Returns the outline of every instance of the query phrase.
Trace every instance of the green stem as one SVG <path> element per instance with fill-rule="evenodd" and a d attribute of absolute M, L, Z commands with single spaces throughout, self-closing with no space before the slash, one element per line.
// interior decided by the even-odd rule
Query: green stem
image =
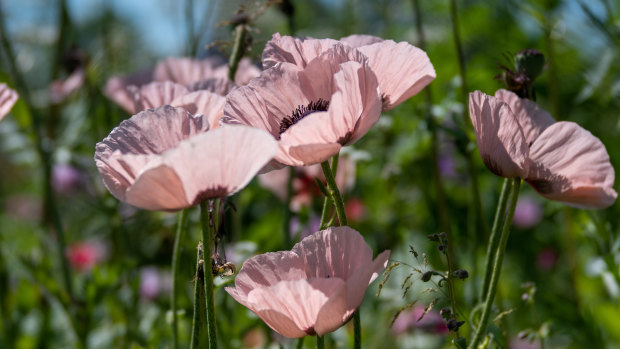
<path fill-rule="evenodd" d="M 320 225 L 320 230 L 322 230 L 326 228 L 328 224 L 328 219 L 330 208 L 330 204 L 333 200 L 329 197 L 325 197 L 322 210 Z M 331 166 L 331 170 L 334 177 L 336 176 L 338 167 L 339 158 L 339 154 L 336 154 L 332 159 Z"/>
<path fill-rule="evenodd" d="M 356 349 L 360 349 L 361 347 L 361 321 L 360 308 L 358 308 L 355 312 L 353 316 L 354 334 L 354 348 Z"/>
<path fill-rule="evenodd" d="M 290 207 L 291 202 L 293 194 L 293 182 L 295 174 L 295 167 L 289 167 L 289 171 L 288 175 L 286 196 L 284 204 L 284 211 L 283 234 L 283 239 L 284 249 L 289 249 L 291 244 L 291 233 L 290 226 L 291 222 L 292 214 Z"/>
<path fill-rule="evenodd" d="M 186 223 L 188 208 L 179 213 L 178 218 L 178 222 L 173 251 L 172 262 L 172 289 L 171 296 L 172 320 L 172 325 L 173 347 L 174 349 L 178 348 L 178 332 L 177 301 L 176 303 L 178 292 L 178 278 L 179 260 L 181 241 L 182 241 Z"/>
<path fill-rule="evenodd" d="M 492 272 L 492 268 L 494 255 L 493 252 L 497 250 L 497 245 L 499 244 L 500 236 L 499 230 L 502 228 L 501 223 L 505 215 L 508 198 L 508 193 L 510 190 L 510 179 L 506 178 L 504 181 L 494 219 L 488 246 L 485 264 L 486 267 L 480 297 L 481 301 L 484 301 L 484 298 L 488 291 Z"/>
<path fill-rule="evenodd" d="M 197 249 L 197 259 L 194 289 L 194 302 L 192 330 L 190 349 L 196 349 L 200 347 L 200 329 L 204 327 L 205 319 L 205 308 L 204 299 L 205 301 L 203 283 L 204 275 L 203 268 L 204 264 L 203 257 L 203 248 L 200 242 Z"/>
<path fill-rule="evenodd" d="M 324 349 L 324 337 L 322 336 L 317 335 L 316 338 L 316 345 L 317 349 Z"/>
<path fill-rule="evenodd" d="M 185 20 L 187 35 L 187 50 L 186 48 L 187 54 L 191 57 L 195 57 L 197 48 L 196 37 L 194 30 L 194 7 L 193 0 L 185 0 Z"/>
<path fill-rule="evenodd" d="M 339 221 L 339 225 L 344 226 L 348 225 L 348 223 L 345 212 L 343 200 L 339 190 L 335 181 L 334 175 L 328 161 L 321 162 L 321 164 L 326 180 L 328 188 L 336 209 L 336 213 Z"/>
<path fill-rule="evenodd" d="M 303 347 L 304 339 L 307 337 L 303 337 L 299 338 L 297 342 L 296 349 L 302 349 Z"/>
<path fill-rule="evenodd" d="M 211 212 L 209 212 L 209 206 L 212 205 L 212 201 L 205 200 L 200 204 L 201 214 L 202 237 L 203 247 L 203 259 L 204 283 L 206 310 L 206 316 L 208 328 L 209 348 L 213 349 L 217 348 L 215 308 L 214 297 L 212 262 L 213 238 L 214 240 L 213 231 L 209 222 L 209 216 Z"/>
<path fill-rule="evenodd" d="M 231 54 L 229 61 L 229 67 L 228 76 L 229 80 L 234 82 L 239 63 L 243 56 L 246 50 L 246 42 L 245 38 L 247 33 L 246 25 L 242 23 L 243 24 L 238 24 L 235 28 L 235 33 L 234 42 Z"/>
<path fill-rule="evenodd" d="M 518 199 L 521 182 L 521 178 L 510 179 L 510 192 L 508 209 L 506 217 L 503 223 L 503 227 L 500 239 L 495 256 L 488 293 L 486 295 L 485 301 L 481 318 L 476 330 L 473 338 L 468 348 L 471 349 L 477 348 L 478 344 L 485 333 L 488 320 L 490 316 L 495 295 L 500 277 L 504 254 L 508 239 L 511 225 Z"/>

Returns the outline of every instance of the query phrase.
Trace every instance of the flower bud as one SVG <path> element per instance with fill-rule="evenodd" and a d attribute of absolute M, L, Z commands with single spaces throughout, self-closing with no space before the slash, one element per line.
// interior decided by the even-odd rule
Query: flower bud
<path fill-rule="evenodd" d="M 433 274 L 433 271 L 428 271 L 424 273 L 423 272 L 421 279 L 421 281 L 426 282 L 430 281 L 431 278 Z"/>
<path fill-rule="evenodd" d="M 467 278 L 468 278 L 468 273 L 467 271 L 462 269 L 458 269 L 453 272 L 453 277 L 456 278 L 463 280 Z"/>
<path fill-rule="evenodd" d="M 447 321 L 447 325 L 446 323 L 448 329 L 453 332 L 457 332 L 460 327 L 464 324 L 464 321 L 458 321 L 455 319 L 451 319 Z"/>
<path fill-rule="evenodd" d="M 527 49 L 517 52 L 514 58 L 515 66 L 518 72 L 523 73 L 528 76 L 531 82 L 541 74 L 544 67 L 545 61 L 544 55 L 540 51 L 533 49 Z"/>
<path fill-rule="evenodd" d="M 445 307 L 440 310 L 440 314 L 442 317 L 443 318 L 447 320 L 451 318 L 452 317 L 452 313 L 450 309 L 451 308 Z"/>

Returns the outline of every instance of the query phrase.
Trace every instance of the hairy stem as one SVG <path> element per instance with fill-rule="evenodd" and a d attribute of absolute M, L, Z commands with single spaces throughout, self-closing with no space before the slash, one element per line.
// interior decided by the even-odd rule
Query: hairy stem
<path fill-rule="evenodd" d="M 521 178 L 513 178 L 509 180 L 510 182 L 510 187 L 509 202 L 507 214 L 503 223 L 503 227 L 499 243 L 495 252 L 495 257 L 493 263 L 493 268 L 491 276 L 489 288 L 485 298 L 482 315 L 472 340 L 468 348 L 473 349 L 477 348 L 478 344 L 486 332 L 486 328 L 490 315 L 501 272 L 504 254 L 509 236 L 510 228 L 518 199 L 521 182 Z"/>
<path fill-rule="evenodd" d="M 194 301 L 192 330 L 190 346 L 191 349 L 196 349 L 200 347 L 201 334 L 201 328 L 205 327 L 206 316 L 204 290 L 203 283 L 204 275 L 203 268 L 204 264 L 203 257 L 203 244 L 199 242 L 197 250 L 197 259 L 194 289 Z"/>
<path fill-rule="evenodd" d="M 213 249 L 213 242 L 214 238 L 212 228 L 210 224 L 210 207 L 213 203 L 206 200 L 200 204 L 201 214 L 202 239 L 203 247 L 203 262 L 205 299 L 206 309 L 206 315 L 208 331 L 209 347 L 211 349 L 217 348 L 217 342 L 215 310 L 213 281 L 212 264 L 212 258 L 211 254 Z"/>
<path fill-rule="evenodd" d="M 322 336 L 316 335 L 316 345 L 317 349 L 324 349 L 324 337 Z"/>
<path fill-rule="evenodd" d="M 246 39 L 247 29 L 245 24 L 241 23 L 236 26 L 235 29 L 234 43 L 229 61 L 229 69 L 228 76 L 229 80 L 234 82 L 239 63 L 246 51 Z"/>
<path fill-rule="evenodd" d="M 484 298 L 488 291 L 493 267 L 494 251 L 496 251 L 500 238 L 500 230 L 502 227 L 501 223 L 504 217 L 508 200 L 508 194 L 510 190 L 510 179 L 506 178 L 503 184 L 498 204 L 496 210 L 488 246 L 487 251 L 485 265 L 486 267 L 480 296 L 480 300 L 484 302 Z"/>

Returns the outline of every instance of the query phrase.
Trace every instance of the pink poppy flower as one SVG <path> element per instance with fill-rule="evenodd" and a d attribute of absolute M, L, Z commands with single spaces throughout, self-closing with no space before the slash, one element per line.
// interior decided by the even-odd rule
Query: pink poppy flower
<path fill-rule="evenodd" d="M 11 89 L 4 83 L 0 83 L 0 120 L 2 120 L 9 112 L 18 99 L 18 95 L 15 91 Z"/>
<path fill-rule="evenodd" d="M 101 142 L 96 145 L 95 162 L 105 185 L 115 197 L 134 206 L 150 210 L 174 211 L 194 205 L 206 199 L 231 195 L 243 188 L 264 165 L 272 158 L 276 151 L 275 140 L 263 131 L 247 127 L 224 127 L 208 132 L 209 126 L 206 116 L 201 114 L 194 116 L 181 108 L 164 106 L 142 112 L 124 121 Z"/>
<path fill-rule="evenodd" d="M 339 328 L 349 319 L 362 302 L 366 288 L 386 266 L 390 251 L 384 251 L 373 260 L 372 251 L 358 232 L 348 227 L 344 226 L 320 231 L 302 240 L 289 251 L 262 254 L 249 259 L 244 264 L 235 281 L 235 287 L 227 287 L 226 291 L 239 302 L 250 309 L 275 331 L 287 337 L 297 338 L 309 335 L 323 335 Z"/>
<path fill-rule="evenodd" d="M 479 91 L 470 94 L 470 115 L 474 128 L 479 151 L 486 166 L 497 175 L 505 177 L 520 177 L 527 181 L 540 195 L 549 199 L 563 202 L 577 206 L 593 208 L 604 208 L 610 206 L 616 200 L 617 194 L 613 188 L 614 174 L 606 149 L 599 139 L 573 122 L 555 122 L 551 115 L 529 100 L 520 98 L 514 93 L 504 90 L 498 90 L 494 98 Z"/>
<path fill-rule="evenodd" d="M 291 63 L 303 68 L 311 61 L 336 45 L 345 44 L 356 49 L 368 59 L 368 65 L 377 77 L 382 98 L 384 111 L 391 109 L 419 92 L 436 77 L 435 71 L 426 53 L 418 48 L 405 42 L 396 42 L 368 35 L 353 35 L 343 38 L 339 41 L 330 39 L 295 38 L 275 33 L 266 46 L 262 57 L 264 69 L 275 66 L 279 62 Z"/>
<path fill-rule="evenodd" d="M 378 119 L 381 112 L 381 99 L 375 74 L 368 66 L 367 59 L 355 49 L 343 44 L 337 44 L 330 49 L 325 51 L 302 68 L 289 63 L 281 63 L 265 71 L 247 85 L 235 89 L 229 93 L 224 110 L 223 123 L 237 123 L 250 125 L 268 131 L 278 140 L 279 151 L 272 163 L 273 167 L 278 168 L 286 165 L 297 166 L 309 165 L 322 162 L 338 153 L 342 146 L 352 144 L 364 135 Z"/>
<path fill-rule="evenodd" d="M 170 105 L 176 107 L 181 107 L 191 114 L 201 114 L 205 115 L 209 123 L 211 129 L 219 128 L 219 121 L 222 117 L 225 98 L 217 94 L 205 90 L 191 91 L 183 85 L 178 84 L 168 81 L 163 82 L 154 82 L 138 87 L 129 85 L 128 89 L 133 95 L 134 109 L 136 113 L 143 110 L 152 109 L 166 105 Z"/>
<path fill-rule="evenodd" d="M 218 59 L 212 57 L 200 60 L 188 58 L 169 58 L 157 63 L 156 67 L 126 76 L 116 76 L 109 79 L 104 89 L 104 94 L 110 99 L 127 111 L 132 114 L 139 112 L 136 108 L 134 95 L 137 90 L 129 86 L 141 87 L 152 82 L 164 82 L 168 81 L 185 87 L 189 92 L 193 91 L 204 90 L 224 96 L 235 84 L 242 85 L 260 74 L 260 70 L 247 59 L 241 59 L 234 84 L 227 79 L 228 67 Z M 169 104 L 169 102 L 157 106 Z"/>

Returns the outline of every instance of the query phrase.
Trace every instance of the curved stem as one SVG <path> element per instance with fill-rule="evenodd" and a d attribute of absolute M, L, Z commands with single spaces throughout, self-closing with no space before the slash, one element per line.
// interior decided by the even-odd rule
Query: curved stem
<path fill-rule="evenodd" d="M 494 219 L 488 246 L 485 264 L 485 272 L 480 297 L 481 301 L 484 301 L 484 298 L 488 291 L 493 267 L 493 260 L 494 256 L 493 252 L 496 251 L 500 238 L 500 233 L 499 231 L 502 227 L 500 223 L 505 216 L 505 214 L 508 198 L 508 193 L 510 190 L 510 179 L 506 178 L 504 181 Z"/>
<path fill-rule="evenodd" d="M 284 249 L 289 249 L 291 244 L 291 231 L 290 226 L 291 222 L 292 214 L 290 207 L 291 202 L 293 194 L 293 181 L 295 174 L 295 167 L 289 167 L 289 171 L 288 175 L 286 196 L 284 204 L 284 211 L 283 234 L 283 239 Z"/>
<path fill-rule="evenodd" d="M 213 203 L 205 199 L 200 205 L 201 213 L 202 241 L 203 243 L 203 263 L 205 299 L 206 309 L 206 317 L 208 330 L 209 348 L 213 349 L 217 348 L 215 308 L 214 299 L 212 264 L 213 236 L 213 232 L 209 223 L 209 205 Z"/>
<path fill-rule="evenodd" d="M 339 225 L 349 225 L 345 213 L 343 200 L 341 196 L 340 192 L 338 188 L 331 168 L 327 160 L 321 163 L 321 164 L 326 180 L 328 188 L 336 209 L 336 213 L 339 221 Z"/>
<path fill-rule="evenodd" d="M 179 213 L 178 218 L 178 222 L 173 251 L 172 262 L 172 290 L 171 294 L 172 322 L 172 327 L 173 347 L 174 349 L 178 348 L 178 334 L 177 303 L 176 301 L 178 293 L 178 278 L 179 260 L 180 248 L 185 228 L 188 208 Z"/>
<path fill-rule="evenodd" d="M 486 330 L 486 326 L 491 313 L 494 299 L 500 277 L 503 258 L 509 235 L 510 227 L 518 199 L 521 182 L 521 178 L 514 178 L 509 180 L 511 189 L 510 190 L 509 204 L 506 217 L 503 223 L 503 227 L 500 239 L 495 256 L 488 293 L 486 295 L 485 301 L 481 318 L 472 340 L 468 348 L 471 349 L 477 348 L 478 344 L 482 338 Z"/>

